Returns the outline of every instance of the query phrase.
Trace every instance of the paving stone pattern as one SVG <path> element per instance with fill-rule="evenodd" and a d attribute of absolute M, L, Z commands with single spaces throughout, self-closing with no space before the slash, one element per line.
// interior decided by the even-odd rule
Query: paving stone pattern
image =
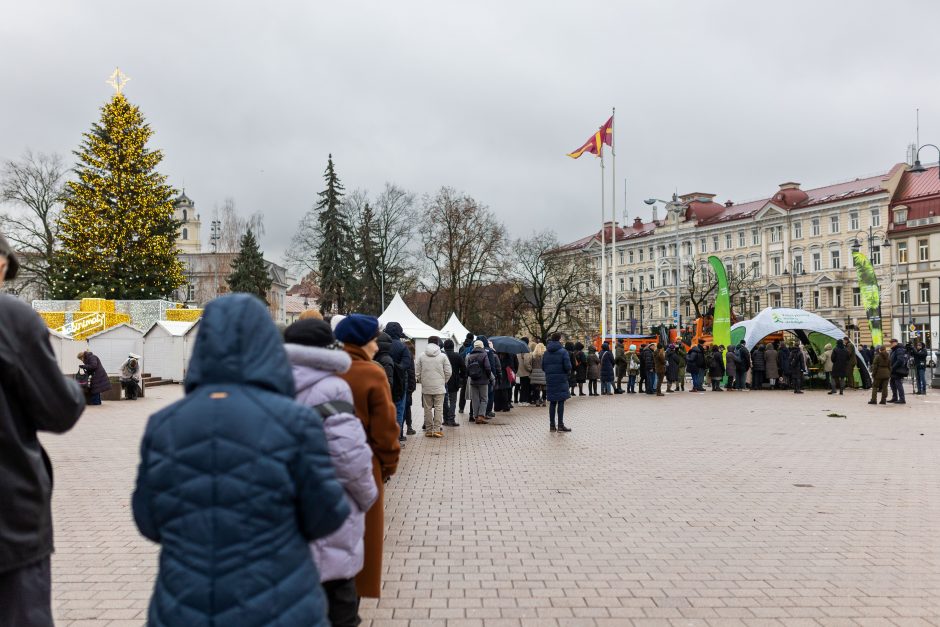
<path fill-rule="evenodd" d="M 387 539 L 383 599 L 362 601 L 364 624 L 379 627 L 467 626 L 696 625 L 940 625 L 940 395 L 908 398 L 908 406 L 869 406 L 864 392 L 848 392 L 840 399 L 815 391 L 799 397 L 786 392 L 673 394 L 661 399 L 639 395 L 571 399 L 566 416 L 572 434 L 549 434 L 546 409 L 518 408 L 487 426 L 464 425 L 440 439 L 409 438 L 399 470 L 386 489 Z M 59 626 L 143 625 L 156 565 L 156 547 L 136 533 L 128 506 L 136 469 L 138 443 L 147 415 L 180 396 L 178 387 L 153 388 L 147 399 L 90 408 L 71 434 L 43 437 L 56 467 L 54 506 L 57 548 L 53 563 L 55 609 Z"/>

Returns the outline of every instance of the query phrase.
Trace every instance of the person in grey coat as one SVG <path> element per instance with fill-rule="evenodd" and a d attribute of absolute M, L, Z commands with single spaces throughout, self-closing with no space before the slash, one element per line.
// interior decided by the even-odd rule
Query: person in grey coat
<path fill-rule="evenodd" d="M 356 591 L 355 577 L 363 567 L 364 557 L 365 514 L 378 498 L 378 490 L 373 477 L 372 456 L 361 421 L 355 414 L 352 393 L 347 383 L 337 375 L 349 371 L 352 358 L 344 351 L 333 349 L 335 340 L 329 323 L 316 319 L 305 319 L 292 324 L 284 331 L 285 349 L 291 364 L 297 402 L 317 410 L 323 418 L 323 429 L 337 478 L 344 489 L 350 515 L 339 529 L 331 534 L 310 543 L 310 549 L 320 575 L 320 580 L 328 601 L 328 618 L 334 627 L 353 627 L 359 624 L 359 598 Z"/>

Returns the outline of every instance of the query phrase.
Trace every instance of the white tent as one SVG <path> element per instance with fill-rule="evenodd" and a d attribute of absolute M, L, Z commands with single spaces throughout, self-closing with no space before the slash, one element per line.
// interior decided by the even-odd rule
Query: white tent
<path fill-rule="evenodd" d="M 88 349 L 88 344 L 84 339 L 80 340 L 76 340 L 71 337 L 50 329 L 49 332 L 51 344 L 61 371 L 66 374 L 70 375 L 78 372 L 79 362 L 77 358 L 78 353 Z"/>
<path fill-rule="evenodd" d="M 397 292 L 386 309 L 378 318 L 383 327 L 390 322 L 396 322 L 401 325 L 406 335 L 414 341 L 416 354 L 423 352 L 428 337 L 444 335 L 441 331 L 430 326 L 419 319 L 408 307 Z"/>
<path fill-rule="evenodd" d="M 736 343 L 743 339 L 748 350 L 752 349 L 766 336 L 783 331 L 804 331 L 808 337 L 811 333 L 817 333 L 833 339 L 840 339 L 846 336 L 844 331 L 829 321 L 811 312 L 799 309 L 781 308 L 766 308 L 756 315 L 753 319 L 735 324 L 731 330 L 732 342 Z M 740 329 L 744 329 L 744 335 L 740 336 Z"/>
<path fill-rule="evenodd" d="M 143 332 L 128 324 L 122 323 L 87 337 L 88 349 L 99 358 L 106 371 L 110 374 L 117 374 L 130 353 L 138 355 L 143 355 Z M 145 364 L 141 364 L 141 368 L 145 368 Z"/>
<path fill-rule="evenodd" d="M 198 325 L 198 321 L 192 322 L 157 320 L 144 335 L 143 357 L 147 367 L 147 372 L 154 376 L 177 382 L 184 380 L 195 337 L 194 328 Z"/>
<path fill-rule="evenodd" d="M 470 332 L 460 321 L 453 312 L 441 331 L 442 336 L 446 338 L 452 339 L 458 344 L 463 341 Z"/>

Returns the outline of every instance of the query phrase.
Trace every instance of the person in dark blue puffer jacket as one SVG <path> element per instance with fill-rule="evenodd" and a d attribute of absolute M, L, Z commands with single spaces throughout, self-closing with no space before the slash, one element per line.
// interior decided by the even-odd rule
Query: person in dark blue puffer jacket
<path fill-rule="evenodd" d="M 261 301 L 251 295 L 239 294 L 219 298 L 206 307 L 185 384 L 186 397 L 150 417 L 144 436 L 133 507 L 136 524 L 143 535 L 161 545 L 159 571 L 149 609 L 148 626 L 228 626 L 327 626 L 325 600 L 307 543 L 337 530 L 350 513 L 344 494 L 333 470 L 321 420 L 313 410 L 293 402 L 294 386 L 290 365 L 278 333 Z"/>
<path fill-rule="evenodd" d="M 555 420 L 556 410 L 558 415 L 558 424 L 557 431 L 564 432 L 570 432 L 569 428 L 564 425 L 564 403 L 570 397 L 569 386 L 569 375 L 572 369 L 571 360 L 568 352 L 560 342 L 561 337 L 559 333 L 553 333 L 542 359 L 542 369 L 545 373 L 546 383 L 546 398 L 549 402 L 550 431 L 556 431 Z"/>

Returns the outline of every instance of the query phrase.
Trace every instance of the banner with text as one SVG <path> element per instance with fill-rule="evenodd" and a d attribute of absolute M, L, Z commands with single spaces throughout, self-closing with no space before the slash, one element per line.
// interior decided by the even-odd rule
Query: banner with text
<path fill-rule="evenodd" d="M 853 262 L 857 272 L 860 293 L 862 304 L 865 308 L 872 338 L 872 345 L 877 346 L 883 344 L 882 323 L 880 313 L 880 292 L 876 275 L 870 260 L 860 252 L 852 252 Z"/>
<path fill-rule="evenodd" d="M 728 282 L 725 268 L 721 260 L 715 256 L 709 256 L 708 261 L 717 279 L 717 291 L 714 308 L 714 315 L 712 328 L 713 344 L 729 346 L 731 338 L 730 305 Z"/>

